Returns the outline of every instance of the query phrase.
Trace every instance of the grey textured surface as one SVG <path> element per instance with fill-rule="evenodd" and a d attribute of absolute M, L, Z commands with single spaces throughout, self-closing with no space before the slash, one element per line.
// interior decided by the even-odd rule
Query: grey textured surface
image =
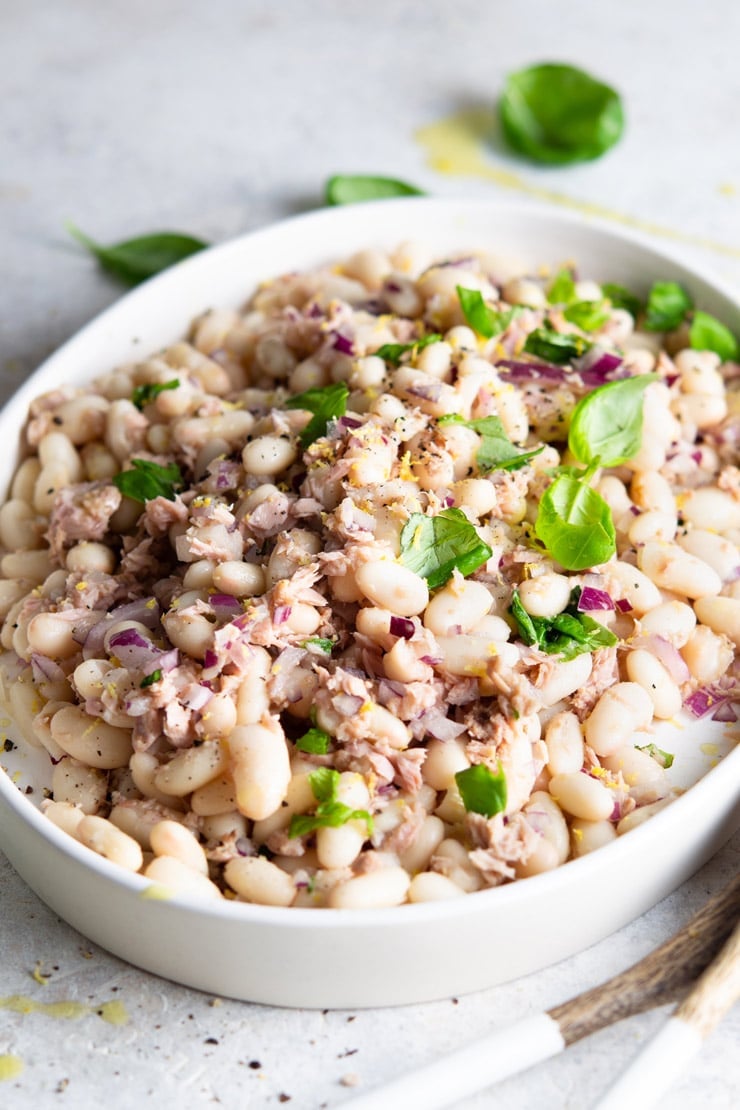
<path fill-rule="evenodd" d="M 506 71 L 537 60 L 563 59 L 584 65 L 619 87 L 626 99 L 629 126 L 621 144 L 600 162 L 559 171 L 519 164 L 493 142 L 490 165 L 520 174 L 526 185 L 544 187 L 654 225 L 676 252 L 740 287 L 740 73 L 736 57 L 740 17 L 733 1 L 624 3 L 607 8 L 581 1 L 513 3 L 314 0 L 313 4 L 218 0 L 204 6 L 167 0 L 28 0 L 23 4 L 0 0 L 0 393 L 4 398 L 53 349 L 121 293 L 64 233 L 67 218 L 105 242 L 166 226 L 219 240 L 319 204 L 325 179 L 333 172 L 378 172 L 407 178 L 440 195 L 515 196 L 490 180 L 441 175 L 428 167 L 415 131 L 467 106 L 493 103 Z M 492 1028 L 558 1003 L 632 963 L 678 928 L 738 868 L 738 838 L 682 889 L 613 937 L 544 973 L 467 998 L 398 1010 L 332 1013 L 286 1011 L 216 1000 L 145 975 L 94 948 L 46 909 L 4 862 L 0 868 L 0 998 L 22 993 L 38 1000 L 122 1001 L 131 1021 L 113 1027 L 92 1013 L 74 1022 L 0 1010 L 0 1053 L 17 1053 L 26 1063 L 21 1077 L 0 1086 L 2 1107 L 131 1107 L 146 1105 L 271 1107 L 287 1094 L 296 1110 L 338 1106 L 352 1093 L 341 1078 L 355 1074 L 365 1089 Z M 566 1054 L 461 1105 L 464 1110 L 503 1104 L 515 1110 L 586 1109 L 662 1018 L 659 1011 L 605 1031 Z M 734 1009 L 663 1108 L 729 1107 L 740 1103 L 740 1014 Z M 37 962 L 51 976 L 44 987 L 31 977 Z"/>

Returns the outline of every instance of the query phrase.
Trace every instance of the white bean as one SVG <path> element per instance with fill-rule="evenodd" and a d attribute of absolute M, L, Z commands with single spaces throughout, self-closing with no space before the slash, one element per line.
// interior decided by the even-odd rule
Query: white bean
<path fill-rule="evenodd" d="M 369 909 L 394 906 L 399 905 L 405 901 L 410 885 L 410 876 L 401 866 L 389 866 L 353 878 L 332 888 L 327 899 L 329 907 L 337 909 Z"/>
<path fill-rule="evenodd" d="M 660 604 L 643 615 L 640 619 L 640 630 L 647 635 L 659 635 L 678 648 L 684 647 L 690 637 L 696 625 L 696 616 L 693 609 L 687 604 L 677 601 L 670 601 Z"/>
<path fill-rule="evenodd" d="M 436 634 L 444 635 L 451 630 L 468 632 L 487 615 L 493 603 L 492 595 L 485 585 L 472 581 L 460 581 L 454 580 L 436 593 L 424 611 L 424 625 Z"/>
<path fill-rule="evenodd" d="M 224 877 L 229 886 L 245 901 L 264 905 L 289 906 L 295 898 L 296 890 L 293 877 L 268 860 L 260 856 L 234 858 L 228 862 L 224 871 Z"/>
<path fill-rule="evenodd" d="M 169 856 L 177 859 L 188 867 L 204 875 L 208 876 L 208 863 L 204 851 L 193 834 L 181 823 L 169 820 L 163 820 L 154 825 L 150 834 L 150 841 L 152 850 L 156 856 Z"/>
<path fill-rule="evenodd" d="M 723 531 L 740 527 L 740 500 L 736 500 L 728 493 L 714 486 L 705 486 L 682 494 L 680 500 L 681 512 L 685 520 L 696 528 Z"/>
<path fill-rule="evenodd" d="M 740 649 L 740 600 L 731 597 L 719 596 L 717 597 L 703 597 L 696 600 L 694 607 L 697 617 L 702 624 L 708 626 L 715 633 L 727 636 Z"/>
<path fill-rule="evenodd" d="M 639 566 L 657 586 L 694 599 L 719 593 L 722 587 L 722 581 L 716 571 L 704 561 L 686 552 L 676 544 L 656 541 L 644 545 L 637 553 Z"/>
<path fill-rule="evenodd" d="M 592 656 L 588 653 L 584 653 L 571 659 L 561 662 L 547 673 L 542 683 L 537 687 L 535 692 L 539 699 L 541 706 L 546 707 L 553 705 L 582 687 L 588 682 L 592 668 Z"/>
<path fill-rule="evenodd" d="M 391 561 L 365 562 L 356 572 L 356 582 L 366 597 L 376 605 L 397 615 L 410 617 L 421 613 L 427 606 L 429 599 L 429 593 L 426 581 L 409 569 Z"/>
<path fill-rule="evenodd" d="M 586 774 L 576 772 L 553 775 L 549 784 L 550 794 L 563 810 L 575 817 L 593 821 L 606 820 L 614 810 L 614 800 L 612 792 L 602 783 Z"/>
<path fill-rule="evenodd" d="M 581 857 L 615 840 L 617 835 L 614 825 L 608 820 L 601 820 L 593 821 L 576 818 L 570 824 L 572 850 L 574 856 Z"/>
<path fill-rule="evenodd" d="M 549 793 L 542 791 L 534 791 L 522 811 L 526 817 L 528 823 L 541 838 L 531 855 L 515 864 L 515 870 L 518 878 L 526 877 L 547 871 L 559 866 L 568 858 L 570 843 L 568 827 L 561 809 Z"/>
<path fill-rule="evenodd" d="M 107 776 L 101 771 L 87 766 L 69 757 L 65 757 L 57 763 L 52 772 L 52 791 L 55 801 L 75 804 L 87 815 L 97 813 L 105 801 L 108 783 Z"/>
<path fill-rule="evenodd" d="M 570 601 L 571 581 L 564 575 L 549 572 L 524 580 L 519 587 L 519 594 L 522 605 L 529 614 L 536 617 L 552 617 L 563 611 Z"/>
<path fill-rule="evenodd" d="M 723 582 L 733 579 L 740 565 L 740 554 L 735 544 L 715 532 L 704 529 L 693 529 L 683 535 L 679 535 L 677 542 L 682 549 L 702 560 L 714 569 Z"/>
<path fill-rule="evenodd" d="M 649 651 L 637 648 L 629 652 L 626 658 L 626 671 L 630 680 L 640 685 L 648 694 L 653 704 L 653 714 L 657 719 L 671 719 L 681 710 L 682 698 L 679 688 L 661 662 Z"/>
<path fill-rule="evenodd" d="M 245 446 L 242 452 L 242 462 L 247 473 L 259 476 L 272 477 L 287 469 L 297 459 L 297 449 L 295 444 L 288 436 L 270 435 L 264 435 L 255 438 Z"/>
<path fill-rule="evenodd" d="M 415 875 L 410 884 L 408 892 L 408 902 L 413 903 L 419 903 L 442 900 L 457 897 L 465 893 L 453 880 L 439 873 L 427 871 Z"/>
<path fill-rule="evenodd" d="M 84 764 L 104 770 L 125 767 L 132 753 L 131 730 L 110 725 L 100 718 L 88 715 L 79 706 L 69 705 L 59 709 L 51 719 L 50 727 L 52 738 L 70 755 Z"/>
<path fill-rule="evenodd" d="M 702 685 L 712 682 L 721 677 L 732 663 L 734 656 L 733 648 L 725 636 L 719 635 L 706 625 L 700 624 L 695 628 L 687 642 L 681 649 L 681 653 L 693 677 Z"/>
<path fill-rule="evenodd" d="M 137 841 L 120 830 L 108 820 L 92 815 L 85 815 L 77 826 L 76 835 L 81 842 L 105 858 L 129 870 L 136 872 L 142 867 L 143 859 L 141 848 Z"/>
<path fill-rule="evenodd" d="M 178 858 L 167 856 L 158 856 L 149 862 L 144 871 L 144 876 L 158 886 L 169 888 L 176 894 L 193 895 L 199 898 L 217 900 L 222 897 L 220 890 L 211 880 L 185 864 Z"/>
<path fill-rule="evenodd" d="M 670 787 L 664 769 L 659 762 L 646 752 L 627 744 L 602 760 L 602 765 L 615 774 L 621 773 L 633 799 L 640 805 L 649 804 L 664 797 L 669 793 Z"/>
<path fill-rule="evenodd" d="M 409 874 L 413 875 L 428 868 L 432 858 L 445 837 L 445 824 L 438 816 L 430 815 L 424 821 L 410 845 L 399 856 L 400 863 Z"/>
<path fill-rule="evenodd" d="M 577 772 L 581 770 L 584 760 L 584 744 L 583 731 L 579 720 L 574 712 L 564 711 L 557 714 L 548 722 L 545 732 L 545 740 L 548 756 L 547 768 L 551 775 Z"/>
<path fill-rule="evenodd" d="M 183 797 L 198 789 L 226 771 L 228 767 L 228 756 L 224 745 L 217 741 L 209 741 L 197 747 L 181 750 L 167 763 L 162 764 L 154 776 L 154 784 L 161 792 L 178 797 Z"/>
<path fill-rule="evenodd" d="M 290 762 L 287 744 L 280 728 L 268 728 L 260 724 L 236 725 L 228 740 L 231 772 L 236 787 L 237 807 L 244 815 L 254 820 L 259 820 L 268 816 L 278 809 L 286 795 L 291 776 Z"/>
<path fill-rule="evenodd" d="M 624 745 L 635 731 L 647 727 L 653 716 L 653 701 L 643 687 L 633 682 L 619 682 L 605 691 L 598 700 L 591 713 L 584 723 L 584 732 L 586 741 L 599 757 L 608 755 Z"/>
<path fill-rule="evenodd" d="M 434 739 L 426 743 L 427 755 L 422 766 L 422 776 L 425 782 L 432 786 L 437 791 L 447 790 L 454 786 L 456 773 L 466 769 L 469 765 L 469 760 L 465 752 L 465 745 L 463 741 L 455 740 L 449 740 L 443 741 Z"/>

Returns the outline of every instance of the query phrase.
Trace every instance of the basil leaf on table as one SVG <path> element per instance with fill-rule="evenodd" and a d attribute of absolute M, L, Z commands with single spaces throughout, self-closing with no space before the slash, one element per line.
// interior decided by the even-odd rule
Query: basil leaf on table
<path fill-rule="evenodd" d="M 714 317 L 707 313 L 697 309 L 693 314 L 690 327 L 689 338 L 690 346 L 695 349 L 713 351 L 724 361 L 737 360 L 739 352 L 738 342 L 734 335 L 727 327 Z"/>
<path fill-rule="evenodd" d="M 507 784 L 504 772 L 499 763 L 498 773 L 494 774 L 485 764 L 476 764 L 455 774 L 455 778 L 466 812 L 474 812 L 489 818 L 505 810 L 507 802 Z"/>
<path fill-rule="evenodd" d="M 523 310 L 522 306 L 512 306 L 502 311 L 497 311 L 486 304 L 482 295 L 479 290 L 468 289 L 458 285 L 456 289 L 464 317 L 469 326 L 480 335 L 486 338 L 490 338 L 505 331 L 515 316 L 520 314 Z"/>
<path fill-rule="evenodd" d="M 407 343 L 393 343 L 385 344 L 372 353 L 397 367 L 400 363 L 402 356 L 409 351 L 420 350 L 433 343 L 440 341 L 443 337 L 438 333 L 433 333 L 420 338 L 420 339 Z"/>
<path fill-rule="evenodd" d="M 464 576 L 471 574 L 492 556 L 492 549 L 480 539 L 475 528 L 460 509 L 445 509 L 432 518 L 419 513 L 412 513 L 403 528 L 400 539 L 400 563 L 426 579 L 430 590 L 444 585 L 456 569 Z"/>
<path fill-rule="evenodd" d="M 179 467 L 174 463 L 163 467 L 149 460 L 131 459 L 132 468 L 121 472 L 112 478 L 113 484 L 128 498 L 143 503 L 160 496 L 172 501 L 175 501 L 175 487 L 182 484 L 182 477 Z"/>
<path fill-rule="evenodd" d="M 614 89 L 579 68 L 560 63 L 544 63 L 522 69 L 509 75 L 499 105 L 499 112 L 504 134 L 510 145 L 518 152 L 540 163 L 563 164 L 594 159 L 602 155 L 618 141 L 624 129 L 624 113 L 620 97 Z"/>
<path fill-rule="evenodd" d="M 568 439 L 569 448 L 575 457 L 585 464 L 597 463 L 606 467 L 618 466 L 635 456 L 640 449 L 642 437 L 644 391 L 651 382 L 659 380 L 659 375 L 653 373 L 627 378 L 600 386 L 581 399 L 572 413 Z"/>
<path fill-rule="evenodd" d="M 324 387 L 312 389 L 289 398 L 285 403 L 285 408 L 293 410 L 303 410 L 313 413 L 312 418 L 300 434 L 299 438 L 304 449 L 325 434 L 329 421 L 345 414 L 349 390 L 344 381 Z"/>
<path fill-rule="evenodd" d="M 425 195 L 423 190 L 409 183 L 396 179 L 381 176 L 361 175 L 334 175 L 326 182 L 325 197 L 327 205 L 342 205 L 371 200 L 397 197 Z"/>
<path fill-rule="evenodd" d="M 135 407 L 141 410 L 149 403 L 155 399 L 160 393 L 178 388 L 180 384 L 180 380 L 176 378 L 163 383 L 148 383 L 135 387 L 132 393 L 131 400 Z"/>
<path fill-rule="evenodd" d="M 650 290 L 645 308 L 644 328 L 648 331 L 669 331 L 678 328 L 694 305 L 687 291 L 678 283 L 671 281 L 653 283 Z"/>
<path fill-rule="evenodd" d="M 562 474 L 546 489 L 540 501 L 535 527 L 535 534 L 555 560 L 566 570 L 580 570 L 606 562 L 615 553 L 615 531 L 610 508 L 606 501 L 584 481 L 567 474 Z"/>
<path fill-rule="evenodd" d="M 517 625 L 521 638 L 526 644 L 535 646 L 549 654 L 558 654 L 564 662 L 581 654 L 590 653 L 604 647 L 613 646 L 618 643 L 618 638 L 607 628 L 577 608 L 578 597 L 574 597 L 565 611 L 551 618 L 534 617 L 527 613 L 521 601 L 518 590 L 514 590 L 509 611 Z"/>
<path fill-rule="evenodd" d="M 177 232 L 158 232 L 106 246 L 99 244 L 72 224 L 66 224 L 71 235 L 96 257 L 102 268 L 126 284 L 136 285 L 209 246 L 208 242 Z"/>
<path fill-rule="evenodd" d="M 605 283 L 601 286 L 603 295 L 611 302 L 612 307 L 626 310 L 636 319 L 642 309 L 642 304 L 639 298 L 628 289 L 620 284 L 614 283 Z"/>
<path fill-rule="evenodd" d="M 495 469 L 510 470 L 519 469 L 543 450 L 544 446 L 521 453 L 510 440 L 499 417 L 491 416 L 469 421 L 458 415 L 451 414 L 439 418 L 438 422 L 440 426 L 455 424 L 467 427 L 481 435 L 481 444 L 476 456 L 476 463 L 481 473 L 489 473 Z"/>
<path fill-rule="evenodd" d="M 547 320 L 540 328 L 535 329 L 528 335 L 523 348 L 524 352 L 537 356 L 557 365 L 565 365 L 573 359 L 582 356 L 592 345 L 588 340 L 574 333 L 561 333 L 556 331 Z"/>

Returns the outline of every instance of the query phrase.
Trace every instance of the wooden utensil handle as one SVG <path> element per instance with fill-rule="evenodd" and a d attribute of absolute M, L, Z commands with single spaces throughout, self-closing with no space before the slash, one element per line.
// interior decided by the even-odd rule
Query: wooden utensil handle
<path fill-rule="evenodd" d="M 740 997 L 740 922 L 718 956 L 702 975 L 694 988 L 677 1009 L 675 1016 L 695 1028 L 702 1038 L 706 1038 L 727 1011 Z"/>

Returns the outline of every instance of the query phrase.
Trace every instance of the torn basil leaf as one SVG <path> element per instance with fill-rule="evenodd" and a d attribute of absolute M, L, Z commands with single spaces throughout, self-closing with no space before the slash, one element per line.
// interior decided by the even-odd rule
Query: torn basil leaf
<path fill-rule="evenodd" d="M 535 527 L 535 534 L 555 560 L 566 570 L 580 570 L 606 562 L 616 552 L 615 531 L 610 508 L 606 501 L 584 481 L 567 474 L 562 474 L 546 489 L 540 501 Z"/>
<path fill-rule="evenodd" d="M 99 244 L 72 224 L 67 224 L 67 229 L 74 238 L 96 257 L 102 268 L 126 284 L 136 285 L 209 246 L 208 242 L 177 232 L 158 232 L 106 246 Z"/>
<path fill-rule="evenodd" d="M 486 304 L 480 290 L 468 289 L 458 285 L 456 289 L 463 314 L 469 326 L 477 333 L 485 338 L 490 338 L 504 332 L 514 317 L 523 311 L 523 307 L 518 305 L 510 307 L 500 311 L 492 308 Z"/>
<path fill-rule="evenodd" d="M 673 765 L 674 759 L 674 755 L 659 748 L 655 743 L 651 743 L 641 746 L 636 744 L 637 750 L 644 751 L 659 763 L 664 769 L 668 769 Z"/>
<path fill-rule="evenodd" d="M 643 409 L 644 392 L 648 385 L 660 378 L 654 372 L 608 383 L 593 390 L 579 401 L 572 414 L 568 439 L 569 448 L 578 460 L 586 464 L 597 463 L 606 467 L 618 466 L 634 457 L 640 449 L 642 441 Z"/>
<path fill-rule="evenodd" d="M 489 818 L 505 810 L 507 802 L 507 784 L 504 772 L 499 763 L 498 772 L 494 774 L 485 764 L 476 764 L 455 774 L 456 783 L 466 811 L 477 813 Z"/>
<path fill-rule="evenodd" d="M 605 300 L 587 300 L 574 302 L 564 309 L 563 313 L 564 319 L 585 331 L 596 331 L 606 323 L 610 315 L 610 311 Z"/>
<path fill-rule="evenodd" d="M 441 334 L 433 333 L 412 342 L 407 343 L 385 344 L 372 353 L 395 366 L 399 366 L 402 356 L 406 353 L 412 351 L 420 350 L 433 343 L 440 341 L 442 338 Z"/>
<path fill-rule="evenodd" d="M 446 584 L 456 568 L 464 576 L 470 575 L 491 557 L 492 549 L 480 539 L 476 530 L 461 510 L 452 508 L 443 510 L 433 517 L 413 512 L 402 529 L 400 540 L 400 563 L 426 579 L 430 590 Z"/>
<path fill-rule="evenodd" d="M 523 348 L 525 352 L 546 360 L 557 365 L 564 365 L 585 353 L 592 345 L 587 339 L 574 333 L 561 333 L 556 331 L 547 320 L 540 328 L 535 329 L 528 335 Z"/>
<path fill-rule="evenodd" d="M 661 332 L 673 330 L 679 327 L 692 307 L 693 303 L 688 293 L 679 283 L 671 281 L 653 283 L 650 290 L 645 308 L 644 329 Z"/>
<path fill-rule="evenodd" d="M 141 411 L 145 406 L 153 401 L 160 393 L 178 388 L 181 382 L 176 378 L 164 383 L 148 383 L 135 387 L 132 393 L 131 400 L 135 407 Z"/>
<path fill-rule="evenodd" d="M 594 652 L 600 648 L 612 646 L 618 643 L 618 638 L 607 628 L 577 608 L 580 592 L 578 588 L 565 611 L 551 618 L 534 617 L 527 613 L 522 604 L 518 590 L 514 590 L 509 612 L 516 622 L 519 633 L 524 643 L 534 646 L 547 653 L 559 655 L 564 662 L 581 654 Z"/>
<path fill-rule="evenodd" d="M 300 441 L 304 449 L 325 434 L 330 420 L 338 418 L 345 413 L 349 390 L 345 382 L 341 382 L 324 387 L 311 389 L 288 399 L 285 403 L 285 408 L 293 410 L 303 410 L 313 413 L 312 418 L 300 434 Z"/>
<path fill-rule="evenodd" d="M 367 810 L 355 810 L 336 799 L 340 776 L 338 771 L 323 766 L 309 775 L 309 782 L 318 804 L 313 814 L 295 815 L 291 818 L 288 834 L 290 838 L 305 835 L 325 827 L 339 827 L 354 819 L 360 819 L 366 821 L 368 837 L 373 833 L 373 818 Z"/>
<path fill-rule="evenodd" d="M 612 283 L 605 283 L 601 286 L 603 295 L 609 299 L 613 308 L 625 310 L 631 314 L 636 319 L 642 310 L 642 303 L 640 299 L 628 289 L 620 284 Z"/>
<path fill-rule="evenodd" d="M 690 327 L 689 338 L 690 346 L 695 349 L 712 351 L 716 353 L 722 361 L 737 360 L 739 352 L 737 339 L 727 327 L 714 317 L 707 313 L 697 309 L 693 314 Z"/>
<path fill-rule="evenodd" d="M 331 639 L 319 637 L 311 637 L 301 642 L 301 647 L 308 649 L 315 648 L 319 651 L 327 655 L 331 654 L 334 644 Z"/>
<path fill-rule="evenodd" d="M 508 470 L 519 469 L 545 449 L 544 445 L 530 451 L 520 452 L 509 439 L 499 417 L 491 416 L 467 421 L 459 415 L 451 414 L 439 418 L 438 422 L 440 426 L 456 424 L 470 428 L 481 436 L 481 444 L 476 456 L 476 462 L 481 473 L 487 474 L 497 469 Z"/>
<path fill-rule="evenodd" d="M 164 467 L 148 460 L 131 459 L 132 468 L 113 476 L 112 481 L 125 497 L 143 503 L 161 496 L 171 501 L 175 501 L 175 487 L 182 485 L 182 477 L 179 467 L 173 463 Z"/>
<path fill-rule="evenodd" d="M 562 268 L 555 277 L 547 293 L 547 299 L 550 304 L 555 305 L 568 305 L 576 300 L 575 281 L 572 273 L 569 268 Z"/>
<path fill-rule="evenodd" d="M 156 669 L 144 677 L 140 683 L 140 688 L 146 688 L 154 684 L 162 679 L 163 673 L 161 669 Z"/>
<path fill-rule="evenodd" d="M 295 745 L 297 749 L 306 753 L 323 755 L 328 752 L 331 738 L 329 734 L 317 727 L 312 727 L 304 734 L 296 740 Z"/>

